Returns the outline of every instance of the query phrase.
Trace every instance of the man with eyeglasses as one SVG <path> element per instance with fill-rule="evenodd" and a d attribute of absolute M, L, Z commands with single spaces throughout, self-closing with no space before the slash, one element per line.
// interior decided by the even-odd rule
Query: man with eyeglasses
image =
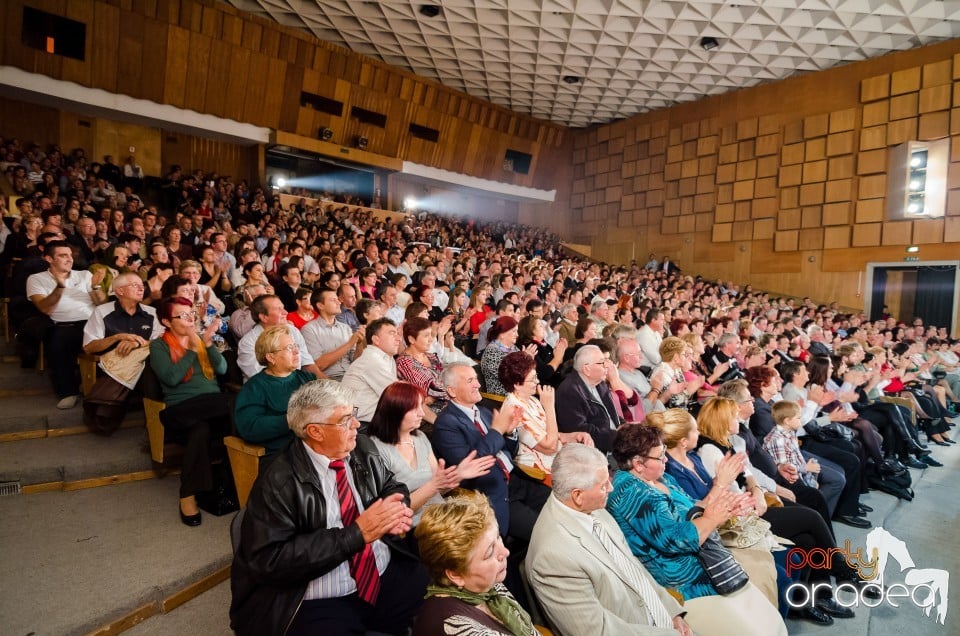
<path fill-rule="evenodd" d="M 596 447 L 606 454 L 611 450 L 614 435 L 621 422 L 615 407 L 609 386 L 605 381 L 613 368 L 612 363 L 596 345 L 583 345 L 574 356 L 574 373 L 569 374 L 560 384 L 556 392 L 556 408 L 559 431 L 567 433 L 584 431 L 589 433 Z"/>
<path fill-rule="evenodd" d="M 148 344 L 150 340 L 160 337 L 164 331 L 153 308 L 142 304 L 144 289 L 143 281 L 133 272 L 118 274 L 113 283 L 113 290 L 116 300 L 97 306 L 84 326 L 83 335 L 83 352 L 92 355 L 105 355 L 113 353 L 120 358 L 125 358 L 134 351 Z M 102 404 L 87 396 L 84 402 L 84 420 L 94 433 L 110 436 L 121 423 L 126 410 L 125 404 Z M 142 361 L 135 365 L 137 369 L 124 378 L 124 385 L 130 388 L 136 384 L 145 366 Z M 113 378 L 103 376 L 90 393 L 96 396 L 101 384 L 116 382 Z M 99 367 L 104 368 L 102 360 Z"/>
<path fill-rule="evenodd" d="M 116 300 L 97 306 L 86 323 L 83 333 L 83 352 L 92 355 L 99 355 L 115 350 L 120 357 L 125 357 L 133 350 L 145 345 L 151 340 L 160 336 L 164 330 L 157 319 L 155 308 L 141 304 L 144 293 L 144 283 L 135 273 L 124 273 L 117 276 L 113 283 L 113 290 Z"/>
<path fill-rule="evenodd" d="M 653 579 L 640 560 L 634 558 L 623 534 L 616 522 L 604 508 L 612 487 L 605 457 L 595 449 L 579 444 L 567 444 L 560 451 L 552 463 L 553 492 L 537 519 L 526 560 L 527 576 L 550 622 L 565 634 L 692 636 L 692 631 L 684 619 L 685 611 L 664 588 Z"/>
<path fill-rule="evenodd" d="M 232 569 L 231 626 L 239 636 L 267 634 L 361 634 L 371 631 L 399 634 L 405 633 L 422 601 L 427 581 L 426 572 L 415 556 L 409 553 L 398 539 L 411 530 L 413 516 L 407 487 L 396 479 L 383 462 L 370 439 L 357 433 L 359 426 L 350 393 L 335 381 L 318 381 L 302 386 L 291 396 L 286 417 L 295 439 L 256 480 L 242 517 Z"/>

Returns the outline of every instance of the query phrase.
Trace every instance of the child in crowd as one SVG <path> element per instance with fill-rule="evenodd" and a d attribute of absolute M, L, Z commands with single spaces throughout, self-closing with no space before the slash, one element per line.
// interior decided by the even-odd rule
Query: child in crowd
<path fill-rule="evenodd" d="M 797 432 L 802 426 L 800 406 L 796 402 L 784 400 L 774 404 L 771 409 L 776 425 L 763 440 L 763 447 L 772 456 L 784 478 L 792 483 L 799 479 L 809 487 L 818 488 L 818 481 L 817 476 L 821 470 L 819 464 L 815 458 L 804 461 L 797 438 Z M 781 468 L 785 465 L 786 469 Z"/>

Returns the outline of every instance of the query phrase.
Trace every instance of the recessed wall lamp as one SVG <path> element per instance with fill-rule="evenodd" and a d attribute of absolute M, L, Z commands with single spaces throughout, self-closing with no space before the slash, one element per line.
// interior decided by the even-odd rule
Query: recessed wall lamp
<path fill-rule="evenodd" d="M 919 252 L 919 246 L 913 245 L 906 247 L 906 252 L 909 253 L 915 253 Z"/>
<path fill-rule="evenodd" d="M 582 77 L 571 75 L 565 75 L 562 79 L 563 82 L 571 85 L 579 83 L 582 81 Z"/>
<path fill-rule="evenodd" d="M 709 36 L 701 37 L 700 44 L 704 50 L 709 51 L 715 49 L 719 46 L 719 42 L 716 38 Z"/>

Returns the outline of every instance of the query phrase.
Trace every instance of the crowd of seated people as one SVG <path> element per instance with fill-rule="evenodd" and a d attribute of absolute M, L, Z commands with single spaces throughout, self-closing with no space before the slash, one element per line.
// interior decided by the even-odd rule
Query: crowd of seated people
<path fill-rule="evenodd" d="M 871 527 L 861 494 L 875 487 L 910 500 L 909 471 L 939 466 L 932 446 L 949 446 L 960 381 L 960 344 L 942 328 L 865 315 L 682 273 L 670 260 L 614 267 L 565 253 L 555 236 L 537 228 L 430 213 L 385 219 L 327 201 L 283 207 L 277 196 L 228 177 L 173 167 L 163 179 L 159 205 L 144 204 L 123 166 L 118 190 L 111 161 L 89 167 L 84 155 L 1 140 L 4 171 L 20 215 L 4 217 L 1 259 L 10 318 L 24 366 L 33 366 L 43 342 L 59 409 L 79 404 L 78 353 L 126 356 L 141 348 L 167 406 L 162 419 L 171 439 L 186 445 L 179 511 L 185 525 L 201 523 L 195 495 L 210 487 L 219 438 L 232 432 L 266 449 L 243 522 L 234 571 L 233 621 L 238 632 L 311 630 L 332 616 L 361 610 L 398 577 L 413 577 L 420 534 L 463 532 L 459 557 L 445 566 L 423 559 L 433 581 L 428 631 L 446 608 L 464 617 L 463 605 L 435 598 L 454 598 L 481 609 L 505 633 L 528 633 L 523 612 L 532 605 L 521 584 L 520 559 L 548 618 L 563 633 L 577 633 L 585 615 L 611 623 L 611 634 L 642 624 L 679 632 L 720 633 L 703 614 L 770 616 L 760 633 L 780 632 L 785 567 L 772 556 L 732 551 L 758 585 L 724 595 L 695 565 L 699 547 L 735 516 L 756 516 L 799 546 L 835 546 L 833 523 Z M 436 520 L 430 507 L 456 486 L 486 494 L 490 514 L 462 502 Z M 823 626 L 852 614 L 825 594 L 797 614 Z M 576 554 L 551 555 L 537 543 L 588 542 L 595 567 Z M 563 566 L 591 583 L 561 589 L 550 577 Z M 676 544 L 658 545 L 659 527 L 674 530 Z M 544 513 L 564 532 L 537 531 Z M 398 574 L 389 566 L 394 552 L 410 560 Z M 845 582 L 856 578 L 840 566 L 828 575 Z M 629 608 L 609 604 L 632 596 L 642 600 Z M 823 572 L 807 571 L 801 580 L 823 580 Z M 430 548 L 455 538 L 431 536 Z M 238 391 L 233 408 L 223 391 Z M 664 587 L 685 599 L 677 606 Z M 730 469 L 721 458 L 738 457 Z"/>

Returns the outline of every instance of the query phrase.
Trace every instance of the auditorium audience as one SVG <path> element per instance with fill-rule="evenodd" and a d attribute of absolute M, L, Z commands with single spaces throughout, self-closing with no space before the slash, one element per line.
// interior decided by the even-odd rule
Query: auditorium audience
<path fill-rule="evenodd" d="M 497 514 L 500 534 L 529 539 L 541 505 L 556 520 L 545 543 L 575 540 L 577 515 L 603 506 L 604 481 L 542 497 L 543 479 L 556 485 L 556 459 L 581 440 L 610 453 L 622 421 L 640 421 L 669 407 L 697 408 L 716 393 L 735 399 L 737 415 L 726 422 L 732 449 L 749 454 L 747 485 L 757 513 L 774 517 L 809 507 L 822 515 L 862 529 L 870 526 L 856 494 L 889 477 L 937 464 L 910 422 L 910 412 L 875 400 L 884 393 L 912 400 L 928 443 L 951 445 L 958 346 L 944 331 L 885 316 L 879 321 L 805 299 L 780 298 L 733 283 L 683 275 L 666 256 L 652 265 L 611 266 L 564 254 L 555 237 L 531 227 L 422 213 L 379 221 L 367 211 L 338 204 L 355 196 L 330 194 L 284 206 L 276 194 L 217 174 L 171 167 L 161 186 L 162 206 L 147 205 L 154 194 L 137 164 L 87 166 L 82 153 L 26 152 L 0 138 L 8 180 L 18 188 L 20 220 L 9 216 L 0 231 L 0 264 L 23 365 L 43 340 L 60 409 L 78 403 L 76 355 L 83 341 L 92 353 L 123 352 L 152 338 L 150 366 L 163 372 L 168 437 L 187 442 L 188 456 L 181 484 L 181 517 L 191 526 L 201 519 L 193 495 L 207 487 L 210 453 L 201 436 L 219 437 L 221 409 L 192 409 L 190 398 L 225 402 L 215 376 L 221 369 L 223 343 L 211 350 L 213 324 L 232 307 L 228 339 L 248 380 L 236 402 L 237 429 L 249 441 L 267 446 L 267 458 L 286 457 L 285 476 L 318 469 L 311 449 L 330 429 L 304 420 L 289 448 L 287 396 L 326 370 L 352 392 L 360 421 L 370 422 L 387 387 L 402 378 L 425 397 L 388 418 L 398 441 L 386 442 L 409 469 L 423 472 L 427 482 L 446 475 L 425 502 L 453 483 L 454 466 L 476 449 L 492 469 L 462 484 L 484 491 Z M 258 538 L 240 559 L 233 617 L 244 616 L 241 632 L 272 631 L 296 616 L 295 629 L 313 630 L 309 620 L 328 617 L 327 584 L 291 563 L 248 560 L 271 554 Z M 599 587 L 566 591 L 599 620 L 683 633 L 687 623 L 642 609 L 653 602 L 637 588 L 625 602 L 610 586 L 610 572 L 571 553 L 569 568 Z M 779 424 L 772 409 L 781 397 L 798 402 L 802 446 L 794 462 L 773 459 L 761 443 Z M 547 578 L 535 572 L 539 556 L 527 565 L 548 615 L 560 624 L 577 624 Z M 350 555 L 361 551 L 351 532 L 350 550 L 322 568 L 338 572 L 336 585 L 350 586 Z M 507 396 L 499 417 L 479 407 L 478 360 L 488 392 Z M 277 565 L 309 593 L 299 612 L 289 589 L 273 589 Z M 421 418 L 433 423 L 433 450 L 446 466 L 422 460 Z M 278 473 L 253 509 L 262 524 L 280 486 Z M 320 323 L 341 334 L 328 350 L 312 341 Z M 166 336 L 146 327 L 150 313 L 141 302 L 159 305 Z M 405 618 L 382 629 L 373 614 L 356 619 L 359 627 L 398 632 Z M 687 599 L 684 608 L 696 629 L 700 598 Z M 818 606 L 804 617 L 823 624 L 832 615 Z M 759 491 L 784 503 L 761 512 Z M 754 399 L 738 399 L 744 370 Z M 820 469 L 815 488 L 798 467 Z M 409 618 L 416 603 L 412 596 L 397 611 Z M 117 301 L 95 309 L 112 289 Z M 350 422 L 334 432 L 350 438 Z M 336 496 L 332 475 L 324 495 Z M 403 333 L 404 351 L 398 356 L 398 332 Z M 558 385 L 553 407 L 548 385 Z M 410 537 L 394 550 L 410 550 Z M 372 540 L 378 558 L 386 548 Z"/>

